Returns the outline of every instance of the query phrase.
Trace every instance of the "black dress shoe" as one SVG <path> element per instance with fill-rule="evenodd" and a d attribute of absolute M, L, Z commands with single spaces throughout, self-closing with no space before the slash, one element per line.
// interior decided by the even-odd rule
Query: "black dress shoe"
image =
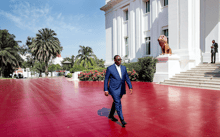
<path fill-rule="evenodd" d="M 109 116 L 107 117 L 113 121 L 119 121 L 113 116 Z"/>
<path fill-rule="evenodd" d="M 127 123 L 123 120 L 122 122 L 121 120 L 122 126 L 122 127 L 126 127 L 125 126 Z"/>

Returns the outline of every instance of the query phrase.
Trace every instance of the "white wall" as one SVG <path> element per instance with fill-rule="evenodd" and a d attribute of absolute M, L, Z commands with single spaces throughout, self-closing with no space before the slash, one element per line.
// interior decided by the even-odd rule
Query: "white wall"
<path fill-rule="evenodd" d="M 211 57 L 210 48 L 212 44 L 212 40 L 214 40 L 218 43 L 220 42 L 220 38 L 219 34 L 220 30 L 219 23 L 219 15 L 220 17 L 219 10 L 220 0 L 213 0 L 207 1 L 209 0 L 203 0 L 205 1 L 201 1 L 201 13 L 204 13 L 202 14 L 201 15 L 201 41 L 200 39 L 201 44 L 201 48 L 203 52 L 203 61 L 206 62 L 211 62 Z M 217 58 L 216 56 L 217 62 L 219 62 L 220 54 L 217 54 Z"/>
<path fill-rule="evenodd" d="M 203 59 L 210 60 L 210 50 L 211 42 L 214 38 L 218 44 L 220 40 L 219 32 L 220 30 L 219 16 L 220 8 L 220 0 L 169 0 L 169 5 L 164 7 L 163 4 L 163 0 L 151 0 L 150 13 L 146 13 L 146 3 L 142 0 L 124 0 L 114 5 L 112 8 L 105 12 L 106 14 L 106 66 L 113 64 L 113 56 L 117 54 L 123 57 L 125 54 L 125 43 L 124 37 L 128 35 L 129 41 L 129 54 L 128 58 L 132 61 L 137 61 L 138 58 L 146 56 L 146 52 L 145 37 L 151 37 L 151 56 L 156 57 L 161 53 L 161 49 L 158 43 L 157 39 L 162 33 L 164 28 L 169 30 L 169 44 L 174 54 L 178 54 L 180 58 L 181 71 L 185 71 L 197 65 L 201 62 L 202 57 L 200 53 L 201 50 L 206 53 L 203 54 Z M 124 10 L 128 8 L 129 14 L 129 18 L 128 22 L 125 22 L 125 17 Z M 115 0 L 115 4 L 116 2 L 119 0 Z"/>
<path fill-rule="evenodd" d="M 106 61 L 105 65 L 108 66 L 112 64 L 114 55 L 118 54 L 122 57 L 126 56 L 125 55 L 125 37 L 128 36 L 129 50 L 129 54 L 128 58 L 133 62 L 137 61 L 137 59 L 146 56 L 146 50 L 145 37 L 151 37 L 151 56 L 155 56 L 154 57 L 158 56 L 161 52 L 157 39 L 162 33 L 163 27 L 168 27 L 168 7 L 161 7 L 161 0 L 151 0 L 150 13 L 146 13 L 146 3 L 141 0 L 135 0 L 137 1 L 129 0 L 124 0 L 117 4 L 111 9 L 105 12 L 106 32 Z M 129 13 L 128 21 L 125 21 L 125 15 L 124 10 L 128 9 Z"/>

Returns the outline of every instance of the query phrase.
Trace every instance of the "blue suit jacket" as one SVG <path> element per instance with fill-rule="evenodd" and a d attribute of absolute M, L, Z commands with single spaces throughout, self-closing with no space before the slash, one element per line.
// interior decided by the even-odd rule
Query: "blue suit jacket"
<path fill-rule="evenodd" d="M 126 94 L 125 81 L 126 81 L 129 87 L 130 90 L 132 87 L 129 77 L 127 72 L 126 67 L 121 65 L 121 70 L 122 78 L 120 78 L 120 76 L 116 68 L 115 64 L 112 65 L 107 68 L 104 82 L 104 91 L 108 91 L 110 95 L 121 95 Z M 108 81 L 110 77 L 110 82 L 108 87 Z"/>

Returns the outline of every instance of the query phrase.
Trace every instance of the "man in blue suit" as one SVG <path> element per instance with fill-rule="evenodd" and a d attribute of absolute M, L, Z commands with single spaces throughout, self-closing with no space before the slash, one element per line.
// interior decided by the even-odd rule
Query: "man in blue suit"
<path fill-rule="evenodd" d="M 124 93 L 125 94 L 126 94 L 125 81 L 126 81 L 130 90 L 130 94 L 132 94 L 132 86 L 127 72 L 126 67 L 121 65 L 121 58 L 119 55 L 115 55 L 114 58 L 115 64 L 112 65 L 107 68 L 104 83 L 104 87 L 105 95 L 107 96 L 110 94 L 112 97 L 114 101 L 113 101 L 111 110 L 108 117 L 109 118 L 113 121 L 118 121 L 114 116 L 115 110 L 116 110 L 122 124 L 122 128 L 123 126 L 124 128 L 127 123 L 124 120 L 124 118 L 122 112 L 121 99 Z M 108 81 L 110 77 L 109 87 L 108 85 Z"/>

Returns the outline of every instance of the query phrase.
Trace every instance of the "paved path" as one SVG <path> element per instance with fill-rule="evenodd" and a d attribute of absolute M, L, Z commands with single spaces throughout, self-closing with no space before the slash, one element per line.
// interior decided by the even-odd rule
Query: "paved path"
<path fill-rule="evenodd" d="M 161 137 L 165 136 L 170 137 L 185 137 L 220 136 L 220 91 L 189 88 L 185 87 L 175 87 L 150 83 L 138 82 L 132 82 L 134 90 L 133 95 L 127 94 L 122 97 L 122 107 L 125 120 L 128 123 L 125 128 L 122 128 L 119 122 L 113 122 L 107 118 L 112 102 L 111 96 L 104 96 L 103 87 L 103 82 L 79 82 L 69 81 L 63 77 L 58 78 L 23 79 L 0 80 L 0 137 L 8 136 L 33 137 L 49 136 L 54 137 L 76 136 L 77 137 L 101 137 L 106 136 L 119 137 L 150 137 L 152 136 Z M 118 115 L 114 116 L 118 119 Z"/>

